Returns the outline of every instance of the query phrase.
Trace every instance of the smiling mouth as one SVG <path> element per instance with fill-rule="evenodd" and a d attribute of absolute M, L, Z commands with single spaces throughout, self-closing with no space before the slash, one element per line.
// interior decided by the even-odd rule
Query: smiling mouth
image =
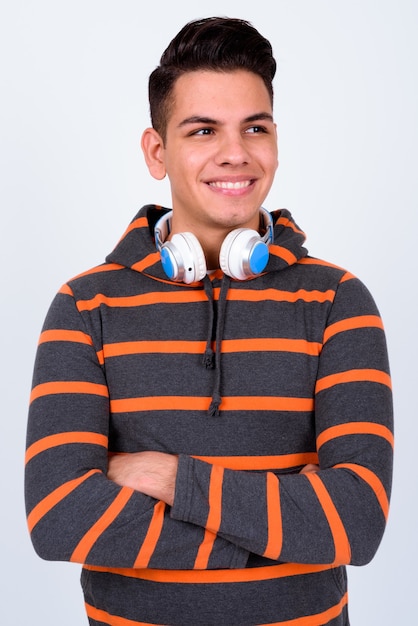
<path fill-rule="evenodd" d="M 234 182 L 230 181 L 216 181 L 208 182 L 209 186 L 214 187 L 219 189 L 232 190 L 236 190 L 243 189 L 248 187 L 252 184 L 253 180 L 247 180 L 243 181 Z"/>

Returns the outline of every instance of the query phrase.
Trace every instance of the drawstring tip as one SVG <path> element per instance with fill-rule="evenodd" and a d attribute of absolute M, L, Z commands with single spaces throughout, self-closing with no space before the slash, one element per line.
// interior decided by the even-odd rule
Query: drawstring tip
<path fill-rule="evenodd" d="M 219 411 L 219 407 L 221 403 L 221 399 L 220 398 L 216 399 L 212 399 L 208 412 L 209 417 L 218 417 L 220 413 Z"/>
<path fill-rule="evenodd" d="M 207 349 L 204 354 L 202 361 L 205 368 L 208 369 L 213 369 L 214 367 L 214 353 L 211 349 Z"/>

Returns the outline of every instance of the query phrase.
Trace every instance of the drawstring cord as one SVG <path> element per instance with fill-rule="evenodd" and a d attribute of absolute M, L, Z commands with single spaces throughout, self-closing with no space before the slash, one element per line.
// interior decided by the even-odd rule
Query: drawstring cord
<path fill-rule="evenodd" d="M 207 369 L 211 369 L 215 367 L 214 353 L 211 346 L 212 340 L 213 324 L 214 320 L 213 297 L 213 289 L 212 282 L 206 274 L 203 280 L 205 293 L 207 297 L 210 304 L 209 313 L 208 333 L 207 338 L 206 345 L 202 361 L 203 366 Z"/>
<path fill-rule="evenodd" d="M 216 327 L 215 352 L 215 379 L 211 402 L 208 412 L 210 417 L 219 416 L 219 407 L 221 403 L 221 344 L 224 330 L 227 296 L 228 291 L 230 284 L 230 279 L 226 274 L 222 280 L 220 294 L 218 304 L 218 311 Z"/>

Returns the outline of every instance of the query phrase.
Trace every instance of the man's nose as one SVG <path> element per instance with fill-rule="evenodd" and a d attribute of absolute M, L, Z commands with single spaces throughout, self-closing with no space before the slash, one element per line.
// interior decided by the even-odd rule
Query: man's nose
<path fill-rule="evenodd" d="M 221 165 L 233 165 L 235 166 L 244 164 L 250 162 L 250 156 L 247 148 L 245 144 L 245 137 L 240 133 L 226 133 L 221 137 L 219 138 L 219 142 L 217 154 L 217 163 Z"/>

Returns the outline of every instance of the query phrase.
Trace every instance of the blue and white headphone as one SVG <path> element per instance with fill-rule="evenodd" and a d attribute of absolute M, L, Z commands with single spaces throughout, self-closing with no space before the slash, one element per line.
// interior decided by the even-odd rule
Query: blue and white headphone
<path fill-rule="evenodd" d="M 270 213 L 261 206 L 260 213 L 264 223 L 265 233 L 261 236 L 256 230 L 245 228 L 235 229 L 228 234 L 222 244 L 219 256 L 219 264 L 224 273 L 237 280 L 244 280 L 255 277 L 265 269 L 269 256 L 268 246 L 273 240 L 273 221 Z M 190 232 L 176 233 L 167 241 L 171 228 L 172 210 L 158 220 L 154 231 L 157 250 L 160 252 L 162 265 L 166 274 L 171 280 L 188 284 L 202 280 L 207 272 L 206 262 L 203 250 L 196 236 Z"/>

